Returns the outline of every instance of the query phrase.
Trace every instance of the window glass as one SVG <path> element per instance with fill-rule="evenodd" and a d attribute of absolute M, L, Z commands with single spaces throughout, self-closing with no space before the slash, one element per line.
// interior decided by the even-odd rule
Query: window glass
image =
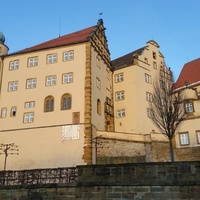
<path fill-rule="evenodd" d="M 188 145 L 189 143 L 189 138 L 188 133 L 180 133 L 180 144 L 183 145 Z"/>

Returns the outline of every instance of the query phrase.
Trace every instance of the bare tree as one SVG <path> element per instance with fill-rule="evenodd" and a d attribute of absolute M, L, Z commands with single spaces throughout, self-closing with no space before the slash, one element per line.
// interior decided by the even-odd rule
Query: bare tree
<path fill-rule="evenodd" d="M 152 100 L 150 103 L 150 108 L 152 113 L 151 117 L 152 121 L 155 125 L 161 132 L 163 134 L 167 137 L 169 141 L 170 153 L 171 160 L 173 163 L 174 159 L 174 155 L 173 144 L 172 140 L 175 135 L 176 131 L 185 117 L 186 116 L 183 103 L 184 97 L 182 93 L 182 92 L 173 93 L 173 76 L 171 71 L 167 69 L 166 71 L 161 71 L 160 76 L 156 79 L 155 80 L 153 84 L 154 90 L 153 88 Z"/>

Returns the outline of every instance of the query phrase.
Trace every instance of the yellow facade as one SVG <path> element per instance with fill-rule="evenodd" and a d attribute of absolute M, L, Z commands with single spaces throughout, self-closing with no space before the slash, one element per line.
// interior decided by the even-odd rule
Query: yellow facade
<path fill-rule="evenodd" d="M 113 117 L 105 112 L 105 106 L 108 96 L 111 100 L 112 94 L 112 75 L 110 67 L 110 60 L 108 48 L 102 20 L 99 20 L 97 25 L 92 29 L 92 33 L 90 39 L 85 41 L 71 44 L 55 46 L 33 50 L 25 50 L 3 56 L 1 56 L 1 93 L 0 106 L 1 110 L 0 127 L 0 144 L 10 144 L 14 143 L 19 151 L 19 155 L 8 155 L 6 169 L 20 169 L 41 168 L 69 166 L 88 164 L 95 162 L 95 155 L 93 152 L 93 141 L 96 129 L 103 130 L 107 129 L 106 124 L 109 124 L 110 129 L 113 130 Z M 0 169 L 3 169 L 4 156 L 0 156 Z M 64 59 L 70 52 L 72 57 L 65 60 Z"/>

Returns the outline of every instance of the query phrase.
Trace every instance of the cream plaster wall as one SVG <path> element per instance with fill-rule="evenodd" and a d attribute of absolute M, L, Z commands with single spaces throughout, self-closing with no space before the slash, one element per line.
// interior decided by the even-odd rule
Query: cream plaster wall
<path fill-rule="evenodd" d="M 46 168 L 69 167 L 79 165 L 83 165 L 85 164 L 82 158 L 84 149 L 84 126 L 82 125 L 80 129 L 79 139 L 75 140 L 68 140 L 62 141 L 62 126 L 58 126 L 58 127 L 26 130 L 21 130 L 4 132 L 0 132 L 0 141 L 4 144 L 13 143 L 18 146 L 19 151 L 19 155 L 8 155 L 7 160 L 6 170 L 21 170 L 25 169 Z M 3 170 L 4 166 L 4 155 L 0 155 L 0 170 Z M 8 151 L 8 153 L 12 153 L 12 151 Z"/>

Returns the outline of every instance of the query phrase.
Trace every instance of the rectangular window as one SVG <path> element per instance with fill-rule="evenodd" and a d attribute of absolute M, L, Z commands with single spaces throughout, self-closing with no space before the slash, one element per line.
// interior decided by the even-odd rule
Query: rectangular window
<path fill-rule="evenodd" d="M 179 137 L 180 135 L 180 145 L 188 145 L 189 143 L 189 136 L 187 132 L 183 133 L 180 133 Z"/>
<path fill-rule="evenodd" d="M 35 78 L 33 79 L 27 79 L 26 86 L 27 90 L 28 89 L 36 88 L 36 79 Z"/>
<path fill-rule="evenodd" d="M 30 113 L 24 113 L 24 123 L 32 123 L 34 120 L 34 113 L 32 112 Z"/>
<path fill-rule="evenodd" d="M 198 130 L 197 132 L 196 130 L 197 138 L 197 143 L 200 144 L 200 130 Z"/>
<path fill-rule="evenodd" d="M 117 118 L 125 117 L 125 109 L 119 109 L 121 110 L 117 110 L 116 113 Z"/>
<path fill-rule="evenodd" d="M 152 102 L 153 99 L 152 94 L 153 93 L 146 92 L 146 100 L 150 102 Z"/>
<path fill-rule="evenodd" d="M 8 89 L 9 92 L 16 91 L 18 88 L 18 82 L 16 81 L 14 82 L 9 82 Z"/>
<path fill-rule="evenodd" d="M 151 76 L 147 74 L 145 74 L 145 81 L 148 83 L 152 83 L 151 78 Z"/>
<path fill-rule="evenodd" d="M 156 69 L 157 69 L 157 63 L 155 62 L 153 62 L 153 68 Z"/>
<path fill-rule="evenodd" d="M 46 77 L 46 86 L 51 86 L 56 85 L 56 76 L 50 76 Z"/>
<path fill-rule="evenodd" d="M 120 92 L 116 92 L 115 95 L 116 101 L 120 100 L 124 100 L 124 91 L 118 91 Z"/>
<path fill-rule="evenodd" d="M 150 118 L 152 118 L 153 114 L 152 109 L 148 108 L 147 109 L 147 116 Z"/>
<path fill-rule="evenodd" d="M 116 74 L 115 77 L 115 82 L 120 82 L 124 81 L 124 74 L 122 73 L 118 74 Z"/>
<path fill-rule="evenodd" d="M 9 67 L 10 70 L 17 70 L 19 67 L 19 60 L 14 60 L 16 61 L 11 61 Z"/>
<path fill-rule="evenodd" d="M 101 83 L 99 78 L 96 78 L 96 85 L 99 90 L 101 89 Z"/>
<path fill-rule="evenodd" d="M 96 59 L 96 63 L 98 68 L 101 68 L 101 61 L 99 56 L 97 56 Z"/>
<path fill-rule="evenodd" d="M 144 61 L 147 65 L 148 64 L 148 60 L 145 56 Z"/>
<path fill-rule="evenodd" d="M 7 115 L 7 107 L 6 109 L 5 107 L 1 109 L 1 118 L 5 118 Z"/>
<path fill-rule="evenodd" d="M 17 108 L 15 107 L 11 107 L 11 117 L 15 117 L 16 115 Z"/>
<path fill-rule="evenodd" d="M 194 112 L 193 106 L 193 102 L 189 102 L 185 104 L 185 109 L 186 113 L 190 113 Z"/>
<path fill-rule="evenodd" d="M 57 61 L 57 54 L 49 54 L 47 58 L 47 63 L 49 64 L 58 62 Z"/>
<path fill-rule="evenodd" d="M 30 108 L 35 107 L 35 102 L 33 101 L 29 101 L 31 102 L 25 102 L 25 108 Z"/>
<path fill-rule="evenodd" d="M 69 61 L 74 59 L 74 51 L 66 51 L 68 52 L 64 52 L 63 55 L 63 60 L 65 61 Z"/>
<path fill-rule="evenodd" d="M 32 57 L 34 58 L 29 58 L 28 61 L 28 67 L 33 67 L 38 65 L 38 57 Z"/>
<path fill-rule="evenodd" d="M 63 84 L 68 83 L 72 83 L 73 81 L 73 73 L 65 73 L 67 74 L 63 74 L 62 81 Z"/>
<path fill-rule="evenodd" d="M 154 52 L 151 54 L 153 55 L 153 59 L 156 59 L 156 53 Z"/>

